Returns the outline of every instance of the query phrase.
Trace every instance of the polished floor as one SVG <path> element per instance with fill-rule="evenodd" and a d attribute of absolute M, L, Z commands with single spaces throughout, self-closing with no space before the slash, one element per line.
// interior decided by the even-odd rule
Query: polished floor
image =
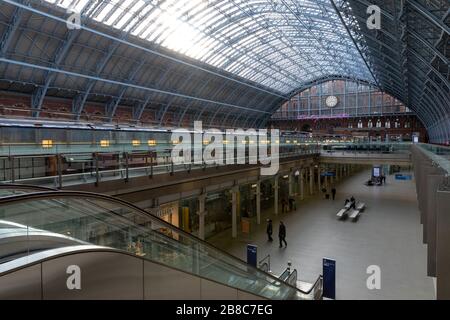
<path fill-rule="evenodd" d="M 254 225 L 251 236 L 240 235 L 237 239 L 231 240 L 231 231 L 224 232 L 208 240 L 215 245 L 245 260 L 247 243 L 258 244 L 258 260 L 270 253 L 271 259 L 271 269 L 274 274 L 281 274 L 289 260 L 298 271 L 300 280 L 313 282 L 322 271 L 322 257 L 336 259 L 336 299 L 435 299 L 435 290 L 432 278 L 426 276 L 426 247 L 422 242 L 422 227 L 419 220 L 414 181 L 396 181 L 393 176 L 387 176 L 387 185 L 380 187 L 368 187 L 363 184 L 369 177 L 370 171 L 363 170 L 337 184 L 337 197 L 336 201 L 322 199 L 318 196 L 313 196 L 298 204 L 295 212 L 280 214 L 277 218 L 269 212 L 265 213 L 262 226 Z M 336 214 L 343 206 L 345 198 L 352 195 L 359 201 L 365 202 L 367 207 L 357 222 L 337 220 Z M 366 284 L 368 276 L 367 267 L 375 264 L 381 268 L 381 290 L 369 290 Z M 278 225 L 281 218 L 287 227 L 287 248 L 280 249 L 277 239 Z M 267 242 L 265 231 L 265 220 L 268 216 L 274 220 L 274 243 Z"/>

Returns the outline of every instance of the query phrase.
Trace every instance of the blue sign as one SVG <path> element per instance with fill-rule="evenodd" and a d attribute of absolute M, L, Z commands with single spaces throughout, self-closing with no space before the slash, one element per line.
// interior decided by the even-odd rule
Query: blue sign
<path fill-rule="evenodd" d="M 400 174 L 396 174 L 395 177 L 396 180 L 412 180 L 412 175 L 406 175 Z"/>
<path fill-rule="evenodd" d="M 323 297 L 331 299 L 335 299 L 336 295 L 335 284 L 336 261 L 331 259 L 323 258 Z"/>
<path fill-rule="evenodd" d="M 320 175 L 323 177 L 335 177 L 336 175 L 336 173 L 334 172 L 325 172 Z"/>
<path fill-rule="evenodd" d="M 248 244 L 247 247 L 247 263 L 255 267 L 257 267 L 257 246 Z"/>

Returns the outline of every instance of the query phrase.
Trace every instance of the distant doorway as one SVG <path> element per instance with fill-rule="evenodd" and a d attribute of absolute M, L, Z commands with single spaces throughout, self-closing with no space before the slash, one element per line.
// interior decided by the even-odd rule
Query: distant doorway
<path fill-rule="evenodd" d="M 301 129 L 302 132 L 311 132 L 312 130 L 311 131 L 311 126 L 308 124 L 304 124 Z"/>

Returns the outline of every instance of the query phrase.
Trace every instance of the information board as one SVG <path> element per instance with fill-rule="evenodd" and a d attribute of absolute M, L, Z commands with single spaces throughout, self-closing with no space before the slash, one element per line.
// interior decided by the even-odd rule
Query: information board
<path fill-rule="evenodd" d="M 335 290 L 336 289 L 335 284 L 336 261 L 331 259 L 323 258 L 323 296 L 324 298 L 335 299 L 336 295 Z"/>

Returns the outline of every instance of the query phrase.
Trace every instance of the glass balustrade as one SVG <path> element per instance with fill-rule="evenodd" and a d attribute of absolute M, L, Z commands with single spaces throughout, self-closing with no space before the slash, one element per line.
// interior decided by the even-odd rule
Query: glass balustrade
<path fill-rule="evenodd" d="M 14 145 L 0 145 L 0 181 L 6 183 L 17 183 L 55 187 L 60 187 L 86 183 L 97 183 L 104 181 L 179 172 L 187 171 L 226 165 L 225 163 L 211 164 L 187 161 L 183 163 L 177 159 L 172 158 L 171 151 L 174 145 L 168 144 L 162 144 L 153 147 L 144 145 L 134 146 L 130 144 L 112 144 L 105 147 L 89 144 L 53 144 L 46 147 L 40 144 L 16 144 Z M 319 149 L 317 144 L 306 144 L 302 143 L 292 144 L 280 143 L 279 159 L 284 159 L 303 155 L 318 154 Z M 249 164 L 258 160 L 249 156 L 248 152 L 242 157 L 236 151 L 232 162 Z M 193 149 L 192 155 L 198 150 Z"/>
<path fill-rule="evenodd" d="M 149 260 L 199 276 L 270 299 L 302 299 L 312 296 L 316 296 L 321 284 L 319 280 L 310 292 L 302 292 L 296 288 L 231 256 L 159 219 L 127 203 L 104 196 L 73 192 L 48 191 L 32 194 L 24 194 L 6 198 L 0 198 L 0 221 L 15 224 L 27 232 L 46 231 L 86 243 L 123 250 Z M 24 255 L 30 247 L 36 253 L 36 246 L 32 242 L 34 237 L 28 237 L 28 247 L 24 248 Z M 71 246 L 70 241 L 65 244 L 61 242 L 61 246 Z"/>

